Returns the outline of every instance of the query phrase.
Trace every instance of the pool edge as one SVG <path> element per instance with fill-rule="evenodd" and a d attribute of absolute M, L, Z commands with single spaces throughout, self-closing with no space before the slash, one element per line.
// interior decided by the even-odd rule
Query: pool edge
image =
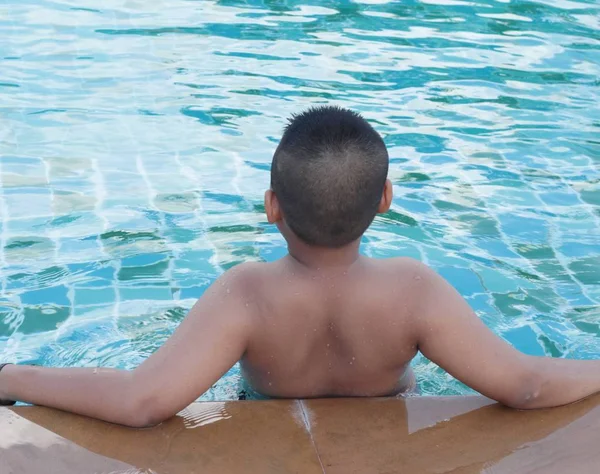
<path fill-rule="evenodd" d="M 154 428 L 135 430 L 41 407 L 0 408 L 0 472 L 37 473 L 43 467 L 45 473 L 155 473 L 293 473 L 387 473 L 398 472 L 437 473 L 525 473 L 594 472 L 600 457 L 596 452 L 600 437 L 600 395 L 572 405 L 549 410 L 519 411 L 506 408 L 482 397 L 417 397 L 404 399 L 346 399 L 207 402 L 193 404 L 178 416 Z"/>

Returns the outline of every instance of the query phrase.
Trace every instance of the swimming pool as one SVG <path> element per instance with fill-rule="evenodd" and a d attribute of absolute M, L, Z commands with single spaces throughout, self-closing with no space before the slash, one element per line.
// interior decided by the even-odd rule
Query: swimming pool
<path fill-rule="evenodd" d="M 270 159 L 287 116 L 312 104 L 339 104 L 361 111 L 384 136 L 392 157 L 390 174 L 396 193 L 392 212 L 376 220 L 364 241 L 363 251 L 372 257 L 413 256 L 430 264 L 458 289 L 491 328 L 528 354 L 600 358 L 600 7 L 596 2 L 561 0 L 481 2 L 454 0 L 326 2 L 308 1 L 222 1 L 156 0 L 152 2 L 97 1 L 97 8 L 81 8 L 75 0 L 7 0 L 0 5 L 0 260 L 0 359 L 63 366 L 134 367 L 162 344 L 194 301 L 221 272 L 240 262 L 275 259 L 285 253 L 284 241 L 263 217 L 262 195 L 269 182 Z M 469 390 L 420 357 L 414 364 L 424 394 L 463 394 Z M 236 366 L 203 399 L 236 399 L 240 381 Z"/>

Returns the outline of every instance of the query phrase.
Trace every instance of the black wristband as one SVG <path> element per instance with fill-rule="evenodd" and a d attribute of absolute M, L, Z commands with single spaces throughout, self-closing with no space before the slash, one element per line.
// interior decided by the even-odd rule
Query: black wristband
<path fill-rule="evenodd" d="M 0 406 L 12 406 L 17 402 L 9 400 L 4 400 L 0 399 Z M 10 365 L 12 365 L 9 363 L 2 363 L 4 364 L 0 364 L 0 373 L 5 366 Z"/>

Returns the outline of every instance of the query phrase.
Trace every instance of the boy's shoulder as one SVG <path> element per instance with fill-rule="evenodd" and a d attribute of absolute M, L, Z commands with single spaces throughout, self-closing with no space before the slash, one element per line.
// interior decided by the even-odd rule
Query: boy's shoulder
<path fill-rule="evenodd" d="M 392 258 L 377 259 L 371 258 L 370 260 L 371 264 L 376 270 L 380 270 L 391 273 L 399 278 L 417 277 L 430 268 L 427 265 L 420 261 L 411 257 L 394 257 Z"/>
<path fill-rule="evenodd" d="M 434 271 L 424 263 L 416 259 L 408 257 L 394 257 L 396 258 L 376 259 L 371 259 L 369 263 L 370 267 L 367 279 L 377 285 L 378 288 L 394 300 L 398 299 L 404 305 L 414 302 L 418 302 L 425 294 L 428 290 L 432 275 Z"/>
<path fill-rule="evenodd" d="M 240 286 L 247 287 L 256 283 L 270 273 L 270 269 L 273 265 L 272 263 L 258 262 L 245 262 L 234 266 L 223 273 L 218 279 L 223 284 L 234 284 L 239 287 Z"/>

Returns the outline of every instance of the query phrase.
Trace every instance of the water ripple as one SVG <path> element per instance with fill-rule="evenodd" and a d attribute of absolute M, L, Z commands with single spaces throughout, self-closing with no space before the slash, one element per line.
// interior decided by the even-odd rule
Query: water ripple
<path fill-rule="evenodd" d="M 490 327 L 527 353 L 577 357 L 599 357 L 600 245 L 600 7 L 595 1 L 545 0 L 488 3 L 464 0 L 364 0 L 323 5 L 315 0 L 156 1 L 151 4 L 110 0 L 83 8 L 75 0 L 8 0 L 0 5 L 0 184 L 0 351 L 5 359 L 60 365 L 106 365 L 131 369 L 167 339 L 192 303 L 222 271 L 242 261 L 274 259 L 284 251 L 282 239 L 266 224 L 261 195 L 269 183 L 269 162 L 287 116 L 312 104 L 340 104 L 361 111 L 383 135 L 392 155 L 390 173 L 396 194 L 392 211 L 376 220 L 362 248 L 374 257 L 409 255 L 429 263 L 456 286 Z M 421 358 L 415 364 L 425 394 L 462 394 L 468 390 Z M 236 366 L 202 398 L 208 400 L 237 398 L 240 371 Z"/>

